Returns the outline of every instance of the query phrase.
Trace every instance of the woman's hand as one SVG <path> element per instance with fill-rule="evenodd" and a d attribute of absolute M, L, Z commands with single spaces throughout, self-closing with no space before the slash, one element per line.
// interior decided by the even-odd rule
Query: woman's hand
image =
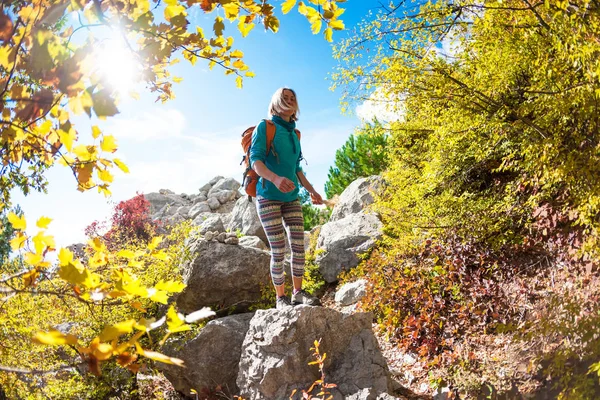
<path fill-rule="evenodd" d="M 310 192 L 311 199 L 313 204 L 318 205 L 323 204 L 323 200 L 320 194 L 315 191 L 311 193 Z"/>
<path fill-rule="evenodd" d="M 280 191 L 283 193 L 287 193 L 292 191 L 293 189 L 294 191 L 295 186 L 293 182 L 287 178 L 279 176 L 276 176 L 273 180 L 272 182 L 278 189 Z"/>

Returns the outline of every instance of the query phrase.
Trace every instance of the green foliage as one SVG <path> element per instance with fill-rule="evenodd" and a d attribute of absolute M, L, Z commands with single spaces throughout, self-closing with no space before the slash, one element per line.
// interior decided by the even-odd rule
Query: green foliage
<path fill-rule="evenodd" d="M 15 234 L 15 230 L 8 220 L 7 212 L 3 212 L 0 216 L 0 263 L 3 267 L 0 271 L 1 274 L 7 273 L 11 273 L 17 272 L 13 269 L 8 270 L 9 259 L 12 251 L 10 244 L 10 242 L 13 238 Z M 22 217 L 23 213 L 19 206 L 16 206 L 14 210 L 11 211 L 17 215 Z"/>
<path fill-rule="evenodd" d="M 325 191 L 327 198 L 331 198 L 342 193 L 345 188 L 352 182 L 361 177 L 367 177 L 373 175 L 378 175 L 387 168 L 389 162 L 386 148 L 388 136 L 386 130 L 379 121 L 372 123 L 367 123 L 350 136 L 344 145 L 336 151 L 334 166 L 330 167 L 328 175 L 328 180 L 325 185 Z"/>
<path fill-rule="evenodd" d="M 600 4 L 592 1 L 523 3 L 517 0 L 481 2 L 414 2 L 399 8 L 398 1 L 362 26 L 359 34 L 336 47 L 336 55 L 343 65 L 335 76 L 336 86 L 345 86 L 344 104 L 380 93 L 404 119 L 390 124 L 387 151 L 389 162 L 385 175 L 386 185 L 374 208 L 384 220 L 386 237 L 378 251 L 356 271 L 370 280 L 370 294 L 363 306 L 374 311 L 387 334 L 404 347 L 418 351 L 431 363 L 452 365 L 449 383 L 477 392 L 467 376 L 482 378 L 485 358 L 452 352 L 456 342 L 467 348 L 470 339 L 490 334 L 516 335 L 543 330 L 546 341 L 535 342 L 545 348 L 548 342 L 563 348 L 546 354 L 546 372 L 556 379 L 564 398 L 590 397 L 591 377 L 571 367 L 579 352 L 588 364 L 600 355 L 594 345 L 578 345 L 595 332 L 592 316 L 600 313 L 593 290 L 578 300 L 589 308 L 561 307 L 561 318 L 556 318 L 552 308 L 537 309 L 542 301 L 534 295 L 538 291 L 524 285 L 514 296 L 536 310 L 523 319 L 517 318 L 502 287 L 518 286 L 518 274 L 526 273 L 541 279 L 551 273 L 554 280 L 538 284 L 549 292 L 555 291 L 554 275 L 559 265 L 572 271 L 585 270 L 596 279 L 600 255 L 600 120 L 597 113 L 600 100 Z M 432 240 L 433 247 L 423 254 L 426 239 Z M 529 265 L 527 273 L 519 265 Z"/>

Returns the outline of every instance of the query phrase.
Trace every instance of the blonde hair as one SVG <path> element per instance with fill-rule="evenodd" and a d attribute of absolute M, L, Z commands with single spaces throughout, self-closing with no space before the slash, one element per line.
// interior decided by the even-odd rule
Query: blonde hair
<path fill-rule="evenodd" d="M 296 99 L 296 106 L 294 112 L 290 119 L 297 122 L 300 111 L 298 104 L 298 100 L 296 94 L 294 90 L 286 87 L 283 87 L 278 89 L 273 95 L 271 101 L 269 105 L 268 112 L 269 117 L 276 115 L 278 115 L 282 112 L 289 111 L 294 108 L 286 102 L 283 95 L 285 90 L 289 90 L 293 95 Z"/>

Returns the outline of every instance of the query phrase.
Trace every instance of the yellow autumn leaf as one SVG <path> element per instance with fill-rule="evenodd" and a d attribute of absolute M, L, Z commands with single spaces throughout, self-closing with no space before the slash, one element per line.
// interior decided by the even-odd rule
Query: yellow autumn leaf
<path fill-rule="evenodd" d="M 102 140 L 101 143 L 101 148 L 103 151 L 112 153 L 116 151 L 117 150 L 117 146 L 115 137 L 111 135 L 105 135 Z"/>
<path fill-rule="evenodd" d="M 185 324 L 184 316 L 179 314 L 175 311 L 175 308 L 171 305 L 166 315 L 167 319 L 168 332 L 174 333 L 184 331 L 191 329 L 190 325 Z"/>
<path fill-rule="evenodd" d="M 78 341 L 77 337 L 73 335 L 69 334 L 65 334 L 57 330 L 53 329 L 48 332 L 39 332 L 35 334 L 32 340 L 36 343 L 40 344 L 53 345 L 63 345 L 67 344 L 72 345 L 76 345 Z"/>
<path fill-rule="evenodd" d="M 181 367 L 185 367 L 183 360 L 176 358 L 167 356 L 163 354 L 156 352 L 147 350 L 143 350 L 140 348 L 137 349 L 139 354 L 156 361 L 168 364 L 176 365 Z"/>
<path fill-rule="evenodd" d="M 125 249 L 121 249 L 117 254 L 118 257 L 122 257 L 125 258 L 130 259 L 135 257 L 135 253 L 133 251 Z"/>
<path fill-rule="evenodd" d="M 116 158 L 112 160 L 117 166 L 119 169 L 125 173 L 129 173 L 129 170 L 126 164 L 125 164 L 119 159 Z"/>
<path fill-rule="evenodd" d="M 24 247 L 25 244 L 28 238 L 27 236 L 20 232 L 17 232 L 14 238 L 10 240 L 11 250 L 16 251 Z"/>
<path fill-rule="evenodd" d="M 24 215 L 20 217 L 13 212 L 8 213 L 8 219 L 11 224 L 15 230 L 25 230 L 26 228 L 26 221 Z"/>
<path fill-rule="evenodd" d="M 311 29 L 313 34 L 316 34 L 320 32 L 322 24 L 322 22 L 319 18 L 318 20 L 315 20 L 311 25 Z"/>
<path fill-rule="evenodd" d="M 247 24 L 245 21 L 245 17 L 241 17 L 239 22 L 237 26 L 238 26 L 238 29 L 242 35 L 242 37 L 246 37 L 253 28 L 254 28 L 255 24 L 251 23 Z"/>
<path fill-rule="evenodd" d="M 100 341 L 107 342 L 116 339 L 125 334 L 131 333 L 136 322 L 133 318 L 129 320 L 125 321 L 112 325 L 105 327 L 99 336 Z"/>
<path fill-rule="evenodd" d="M 339 20 L 333 20 L 329 22 L 329 27 L 335 30 L 343 30 L 345 27 L 343 21 Z"/>
<path fill-rule="evenodd" d="M 235 50 L 231 52 L 230 55 L 231 58 L 243 58 L 244 54 L 242 51 L 238 50 Z"/>
<path fill-rule="evenodd" d="M 241 76 L 237 76 L 236 79 L 236 87 L 240 89 L 242 89 L 243 85 L 243 78 Z"/>
<path fill-rule="evenodd" d="M 54 237 L 50 235 L 45 235 L 44 232 L 46 231 L 41 231 L 32 238 L 36 252 L 36 253 L 41 254 L 47 249 L 45 248 L 51 249 L 55 249 L 55 244 Z"/>
<path fill-rule="evenodd" d="M 328 42 L 332 42 L 333 40 L 332 35 L 333 37 L 333 32 L 331 28 L 330 29 L 329 27 L 325 29 L 324 34 L 325 38 Z"/>
<path fill-rule="evenodd" d="M 98 170 L 98 178 L 102 181 L 110 183 L 113 182 L 114 177 L 113 176 L 108 170 Z"/>
<path fill-rule="evenodd" d="M 92 126 L 92 135 L 94 139 L 97 139 L 101 134 L 101 132 L 98 126 Z"/>
<path fill-rule="evenodd" d="M 76 285 L 83 286 L 87 288 L 94 288 L 100 284 L 100 277 L 97 275 L 92 273 L 79 262 L 71 263 L 66 265 L 62 265 L 59 271 L 59 276 L 64 280 L 71 284 Z"/>
<path fill-rule="evenodd" d="M 112 194 L 112 192 L 108 189 L 106 185 L 98 185 L 98 192 L 104 194 L 105 197 L 110 197 Z"/>
<path fill-rule="evenodd" d="M 27 252 L 24 256 L 24 261 L 28 264 L 32 266 L 36 266 L 40 264 L 44 259 L 43 255 L 37 253 Z"/>
<path fill-rule="evenodd" d="M 182 291 L 186 286 L 184 283 L 176 281 L 170 280 L 168 281 L 161 281 L 155 285 L 156 290 L 161 290 L 174 293 L 178 293 Z"/>
<path fill-rule="evenodd" d="M 140 284 L 139 280 L 135 280 L 133 281 L 128 283 L 122 286 L 122 289 L 126 292 L 131 295 L 136 295 L 140 297 L 148 297 L 148 293 L 149 293 L 148 289 Z"/>
<path fill-rule="evenodd" d="M 61 248 L 58 255 L 58 258 L 60 266 L 65 266 L 71 263 L 73 260 L 74 255 L 71 251 L 65 248 Z"/>
<path fill-rule="evenodd" d="M 106 247 L 100 238 L 96 237 L 96 238 L 89 240 L 88 243 L 93 250 L 97 252 L 103 251 L 106 250 Z"/>
<path fill-rule="evenodd" d="M 288 13 L 292 10 L 296 3 L 296 0 L 286 0 L 282 5 L 282 10 L 283 14 L 287 14 Z"/>
<path fill-rule="evenodd" d="M 149 295 L 148 298 L 153 301 L 159 303 L 163 304 L 167 304 L 169 296 L 168 292 L 159 290 L 152 289 L 148 290 Z"/>
<path fill-rule="evenodd" d="M 155 251 L 151 253 L 151 256 L 156 259 L 160 260 L 165 261 L 169 260 L 169 257 L 167 253 L 162 250 L 158 251 Z"/>
<path fill-rule="evenodd" d="M 155 236 L 157 237 L 153 237 L 150 244 L 148 244 L 148 249 L 152 250 L 156 249 L 159 244 L 161 243 L 163 238 L 159 236 Z"/>
<path fill-rule="evenodd" d="M 43 216 L 39 218 L 36 224 L 39 228 L 43 229 L 47 229 L 49 224 L 52 220 L 53 219 Z"/>
<path fill-rule="evenodd" d="M 187 15 L 185 12 L 185 7 L 177 4 L 175 5 L 170 5 L 165 8 L 164 15 L 166 20 L 169 21 L 174 17 L 178 16 L 179 15 Z"/>
<path fill-rule="evenodd" d="M 89 150 L 88 146 L 82 144 L 77 146 L 73 149 L 73 152 L 77 157 L 79 161 L 88 161 L 92 159 L 92 154 Z"/>

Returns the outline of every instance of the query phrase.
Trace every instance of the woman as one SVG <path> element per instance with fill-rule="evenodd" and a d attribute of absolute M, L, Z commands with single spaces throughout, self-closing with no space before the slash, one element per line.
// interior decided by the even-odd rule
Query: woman
<path fill-rule="evenodd" d="M 262 121 L 253 131 L 250 155 L 250 162 L 252 167 L 260 177 L 257 186 L 257 210 L 271 248 L 270 270 L 277 297 L 276 306 L 278 310 L 286 306 L 299 304 L 320 305 L 319 300 L 302 290 L 302 282 L 305 260 L 303 216 L 301 204 L 298 199 L 299 183 L 310 193 L 313 204 L 322 204 L 322 198 L 308 181 L 300 167 L 301 153 L 300 141 L 295 132 L 295 123 L 298 119 L 299 109 L 295 92 L 288 88 L 280 88 L 273 94 L 268 113 L 275 125 L 276 131 L 269 153 L 266 152 L 266 122 Z M 292 253 L 292 273 L 293 289 L 291 299 L 285 296 L 284 260 L 285 244 L 284 237 L 285 233 L 284 224 L 289 229 L 289 240 Z"/>

